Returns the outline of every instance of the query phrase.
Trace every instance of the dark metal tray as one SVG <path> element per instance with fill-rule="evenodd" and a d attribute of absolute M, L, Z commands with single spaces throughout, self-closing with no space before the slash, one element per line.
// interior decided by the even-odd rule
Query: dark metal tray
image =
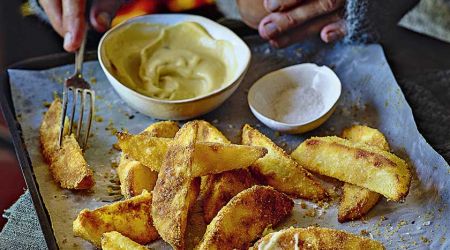
<path fill-rule="evenodd" d="M 16 117 L 14 106 L 11 95 L 10 85 L 8 72 L 4 71 L 0 77 L 0 105 L 9 128 L 16 153 L 25 181 L 30 193 L 48 248 L 53 250 L 58 248 L 51 223 L 50 218 L 41 196 L 39 190 L 28 153 L 22 137 L 22 132 L 20 124 Z M 41 70 L 73 63 L 74 61 L 73 55 L 64 53 L 39 57 L 30 59 L 19 62 L 10 66 L 9 69 Z M 85 60 L 96 60 L 96 52 L 88 52 L 85 57 Z"/>

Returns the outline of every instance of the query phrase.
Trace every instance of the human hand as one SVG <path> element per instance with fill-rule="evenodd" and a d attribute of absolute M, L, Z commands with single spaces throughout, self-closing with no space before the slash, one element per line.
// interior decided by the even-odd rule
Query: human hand
<path fill-rule="evenodd" d="M 58 34 L 64 37 L 64 49 L 67 51 L 72 52 L 76 50 L 80 47 L 87 24 L 85 18 L 86 0 L 38 0 L 48 17 L 52 26 Z M 89 19 L 92 26 L 97 32 L 104 32 L 109 28 L 113 16 L 121 4 L 121 0 L 94 0 L 89 15 Z"/>
<path fill-rule="evenodd" d="M 320 33 L 321 39 L 325 42 L 332 42 L 341 38 L 345 35 L 346 30 L 344 21 L 341 15 L 342 10 L 346 0 L 264 0 L 264 7 L 271 13 L 261 20 L 258 27 L 260 36 L 270 42 L 273 47 L 284 47 L 296 42 L 304 39 L 309 36 Z"/>

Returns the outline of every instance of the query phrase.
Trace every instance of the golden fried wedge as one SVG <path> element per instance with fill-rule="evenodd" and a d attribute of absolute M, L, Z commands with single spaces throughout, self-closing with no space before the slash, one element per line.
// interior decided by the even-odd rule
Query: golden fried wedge
<path fill-rule="evenodd" d="M 62 105 L 61 100 L 57 97 L 51 104 L 49 108 L 45 114 L 42 122 L 40 128 L 40 137 L 41 147 L 42 153 L 45 159 L 50 164 L 53 156 L 57 150 L 58 151 L 60 147 L 59 142 L 59 136 L 61 125 L 62 109 Z"/>
<path fill-rule="evenodd" d="M 219 211 L 224 206 L 235 196 L 242 191 L 258 183 L 252 176 L 250 172 L 246 169 L 239 169 L 237 170 L 227 171 L 222 173 L 213 175 L 205 176 L 205 180 L 202 179 L 202 183 L 204 181 L 209 184 L 203 187 L 208 189 L 207 193 L 205 190 L 205 196 L 203 202 L 204 219 L 207 224 L 209 224 Z"/>
<path fill-rule="evenodd" d="M 142 133 L 144 133 L 148 135 L 153 137 L 168 138 L 173 138 L 178 131 L 179 130 L 179 126 L 177 122 L 171 121 L 161 121 L 152 124 L 145 129 Z"/>
<path fill-rule="evenodd" d="M 185 234 L 187 223 L 187 218 L 189 209 L 196 195 L 192 187 L 194 182 L 191 172 L 194 155 L 196 138 L 199 125 L 195 122 L 188 122 L 178 131 L 173 141 L 170 145 L 161 167 L 156 185 L 153 191 L 152 214 L 155 226 L 164 241 L 168 243 L 175 249 L 185 249 Z"/>
<path fill-rule="evenodd" d="M 366 188 L 361 187 L 347 183 L 343 184 L 343 192 L 341 200 L 339 205 L 338 212 L 338 221 L 342 223 L 348 221 L 361 219 L 365 215 L 376 205 L 379 200 L 381 195 Z"/>
<path fill-rule="evenodd" d="M 367 250 L 380 250 L 385 249 L 383 245 L 380 242 L 339 230 L 316 227 L 308 227 L 306 228 L 292 228 L 281 230 L 281 231 L 269 234 L 257 241 L 251 249 L 272 249 L 289 250 L 293 249 L 330 250 L 362 249 Z"/>
<path fill-rule="evenodd" d="M 264 156 L 267 152 L 266 148 L 251 146 L 206 142 L 198 142 L 193 145 L 195 147 L 192 166 L 192 176 L 195 177 L 218 173 L 230 170 L 248 167 L 250 165 L 258 159 Z M 124 133 L 118 133 L 118 144 L 122 151 L 134 159 L 155 171 L 159 171 L 159 169 L 173 139 L 151 137 L 144 134 L 138 135 L 131 135 Z"/>
<path fill-rule="evenodd" d="M 122 154 L 118 166 L 117 171 L 120 182 L 122 195 L 126 198 L 129 198 L 141 194 L 144 189 L 149 191 L 153 190 L 156 183 L 158 173 L 143 165 L 138 161 L 134 160 L 130 157 L 123 153 Z M 161 121 L 153 124 L 148 127 L 142 132 L 150 136 L 168 138 L 173 138 L 179 129 L 178 123 L 171 121 Z"/>
<path fill-rule="evenodd" d="M 142 194 L 123 201 L 120 201 L 92 210 L 85 209 L 81 211 L 76 219 L 73 223 L 73 234 L 91 242 L 100 248 L 102 234 L 106 232 L 115 231 L 119 232 L 125 236 L 141 244 L 146 244 L 158 239 L 158 233 L 153 225 L 153 221 L 151 215 L 151 209 L 152 195 L 148 192 L 144 190 Z"/>
<path fill-rule="evenodd" d="M 90 189 L 95 183 L 93 176 L 93 173 L 83 156 L 81 149 L 73 134 L 63 137 L 63 143 L 61 149 L 57 150 L 50 165 L 50 170 L 54 179 L 62 188 L 73 189 Z"/>
<path fill-rule="evenodd" d="M 117 168 L 117 173 L 119 178 L 121 190 L 122 195 L 127 199 L 140 194 L 144 190 L 152 191 L 156 183 L 158 173 L 143 165 L 139 162 L 132 159 L 128 157 L 124 154 L 122 154 Z"/>
<path fill-rule="evenodd" d="M 105 233 L 102 236 L 101 242 L 101 246 L 102 250 L 147 250 L 149 249 L 145 247 L 116 231 L 113 231 Z"/>
<path fill-rule="evenodd" d="M 54 179 L 62 188 L 73 189 L 89 189 L 95 184 L 92 171 L 83 156 L 82 151 L 73 135 L 68 136 L 64 134 L 62 147 L 59 146 L 59 137 L 62 112 L 62 105 L 60 99 L 55 99 L 52 103 L 49 109 L 44 116 L 40 129 L 40 137 L 42 153 L 45 159 L 50 165 L 50 171 Z"/>
<path fill-rule="evenodd" d="M 254 240 L 261 236 L 265 228 L 271 225 L 275 225 L 291 213 L 293 206 L 293 201 L 287 196 L 270 187 L 264 186 L 254 186 L 241 192 L 230 200 L 228 204 L 221 209 L 217 215 L 208 226 L 202 240 L 195 249 L 241 249 L 248 248 Z"/>
<path fill-rule="evenodd" d="M 242 145 L 261 146 L 268 149 L 268 154 L 262 158 L 253 163 L 250 169 L 257 176 L 262 178 L 264 182 L 273 187 L 279 191 L 298 197 L 314 200 L 319 200 L 327 197 L 327 192 L 320 184 L 320 183 L 313 179 L 313 176 L 280 148 L 268 138 L 257 130 L 246 124 L 242 131 Z"/>
<path fill-rule="evenodd" d="M 378 148 L 361 143 L 352 142 L 348 140 L 332 136 L 329 137 L 314 137 L 305 141 L 292 153 L 292 157 L 298 161 L 303 166 L 311 171 L 362 187 L 381 194 L 387 198 L 395 201 L 399 201 L 405 197 L 408 193 L 411 180 L 411 174 L 410 169 L 406 162 L 393 154 L 382 150 Z"/>
<path fill-rule="evenodd" d="M 377 147 L 382 150 L 389 151 L 390 149 L 388 142 L 383 134 L 379 130 L 365 126 L 359 125 L 355 125 L 345 129 L 342 133 L 342 137 L 351 141 L 356 142 L 364 143 L 368 145 Z"/>
<path fill-rule="evenodd" d="M 338 221 L 342 223 L 351 220 L 356 220 L 367 214 L 370 210 L 378 201 L 381 195 L 375 192 L 370 191 L 370 190 L 347 183 L 343 184 L 343 193 L 338 211 Z M 389 151 L 389 145 L 386 139 L 382 133 L 376 129 L 374 129 L 366 126 L 356 125 L 343 130 L 343 138 L 356 142 L 364 143 L 368 145 L 374 146 L 386 151 Z"/>
<path fill-rule="evenodd" d="M 228 203 L 228 201 L 240 192 L 258 183 L 255 180 L 247 169 L 238 169 L 236 170 L 226 171 L 222 173 L 203 176 L 202 179 L 201 192 L 203 196 L 203 202 L 204 218 L 205 222 L 209 224 L 214 217 L 215 217 L 220 209 Z M 231 143 L 216 127 L 205 121 L 198 121 L 199 126 L 198 130 L 197 141 L 231 144 Z"/>

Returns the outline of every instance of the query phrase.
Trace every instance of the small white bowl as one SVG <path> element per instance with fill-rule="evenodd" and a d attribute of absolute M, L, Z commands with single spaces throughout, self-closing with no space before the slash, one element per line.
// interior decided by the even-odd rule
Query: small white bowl
<path fill-rule="evenodd" d="M 160 119 L 173 120 L 184 120 L 193 118 L 209 112 L 221 105 L 238 87 L 242 80 L 249 66 L 251 55 L 250 50 L 243 40 L 229 29 L 215 22 L 203 17 L 199 16 L 184 14 L 156 14 L 152 15 L 146 15 L 131 19 L 109 30 L 102 38 L 99 44 L 98 57 L 101 66 L 109 81 L 120 97 L 130 106 L 140 112 L 149 116 Z M 236 61 L 236 69 L 233 76 L 230 81 L 225 83 L 222 87 L 206 95 L 184 100 L 166 100 L 158 99 L 146 96 L 128 87 L 120 82 L 111 72 L 111 65 L 105 54 L 105 50 L 104 45 L 111 35 L 133 23 L 143 23 L 160 24 L 169 26 L 182 22 L 195 22 L 203 26 L 214 39 L 219 40 L 226 40 L 232 44 Z"/>
<path fill-rule="evenodd" d="M 338 77 L 331 69 L 326 66 L 319 66 L 315 64 L 305 63 L 284 68 L 270 73 L 264 76 L 254 83 L 250 89 L 248 95 L 248 102 L 251 110 L 258 120 L 259 120 L 267 126 L 277 131 L 293 134 L 303 133 L 315 129 L 327 120 L 334 111 L 337 102 L 341 94 L 341 83 Z M 291 88 L 299 88 L 301 92 L 304 87 L 309 87 L 322 96 L 323 109 L 308 120 L 296 123 L 287 123 L 275 120 L 274 102 L 284 90 Z"/>

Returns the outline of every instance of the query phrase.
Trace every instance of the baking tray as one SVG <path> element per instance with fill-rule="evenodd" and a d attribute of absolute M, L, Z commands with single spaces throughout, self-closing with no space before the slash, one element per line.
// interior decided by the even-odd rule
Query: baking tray
<path fill-rule="evenodd" d="M 245 41 L 252 45 L 253 59 L 254 65 L 237 92 L 221 108 L 201 118 L 213 123 L 233 141 L 237 143 L 240 128 L 245 122 L 254 125 L 280 145 L 289 141 L 287 151 L 291 151 L 301 141 L 300 137 L 283 135 L 278 136 L 272 131 L 259 124 L 249 112 L 246 100 L 246 92 L 253 82 L 263 75 L 278 68 L 302 62 L 314 62 L 334 68 L 342 80 L 344 88 L 342 99 L 336 113 L 325 125 L 313 132 L 302 136 L 303 139 L 318 134 L 335 134 L 354 120 L 380 128 L 390 138 L 398 153 L 406 157 L 403 153 L 405 142 L 409 137 L 398 137 L 397 133 L 405 135 L 404 131 L 410 129 L 415 140 L 407 147 L 417 145 L 425 151 L 412 148 L 409 154 L 415 157 L 421 168 L 416 168 L 424 178 L 424 184 L 431 184 L 430 179 L 440 180 L 438 189 L 446 191 L 445 199 L 450 205 L 447 171 L 429 164 L 434 160 L 448 166 L 426 142 L 418 132 L 409 107 L 391 72 L 379 45 L 341 47 L 340 45 L 322 47 L 318 41 L 306 42 L 287 51 L 273 50 L 264 42 L 249 38 Z M 22 131 L 14 113 L 14 108 L 10 94 L 10 85 L 7 72 L 5 73 L 1 85 L 2 103 L 9 126 L 10 125 L 19 159 L 36 208 L 49 249 L 58 249 L 51 224 L 51 220 L 43 201 L 47 197 L 45 192 L 41 197 L 30 161 L 36 152 L 27 153 L 22 136 L 26 138 L 30 128 L 36 129 L 38 125 L 28 128 L 24 125 Z M 389 223 L 399 221 L 405 216 L 413 219 L 412 224 L 420 217 L 418 213 L 425 209 L 438 209 L 429 192 L 421 193 L 422 189 L 411 188 L 410 201 L 416 202 L 415 197 L 421 198 L 421 206 L 411 206 L 386 202 L 374 208 L 375 216 L 365 225 L 371 225 L 382 215 L 389 213 Z M 72 55 L 55 55 L 26 61 L 15 65 L 11 68 L 39 70 L 72 63 Z M 335 227 L 357 233 L 358 227 L 351 228 L 353 224 L 335 226 L 333 213 L 324 213 L 322 218 L 305 218 L 300 225 L 295 221 L 295 226 L 311 225 L 319 220 L 325 224 L 321 226 Z M 20 98 L 29 99 L 36 95 L 36 89 L 29 88 L 27 80 L 21 85 L 26 87 L 19 93 L 27 93 Z M 51 99 L 51 90 L 61 87 L 60 83 L 56 82 L 42 89 L 47 101 Z M 97 73 L 98 85 L 105 80 L 97 63 L 88 63 L 85 68 L 91 67 Z M 45 110 L 40 102 L 34 104 L 39 106 L 33 113 L 25 112 L 35 118 Z M 140 119 L 147 124 L 151 120 L 135 115 L 134 124 Z M 60 73 L 69 71 L 73 66 L 56 69 Z M 369 105 L 359 101 L 364 92 Z M 444 218 L 438 218 L 438 222 L 450 226 Z M 450 213 L 446 208 L 440 215 L 446 216 Z M 129 130 L 138 131 L 143 127 L 135 126 Z M 38 150 L 37 142 L 33 141 L 34 151 Z M 422 220 L 430 225 L 430 220 L 423 216 Z M 36 81 L 43 85 L 43 80 L 37 77 Z M 95 55 L 90 54 L 87 59 L 95 59 Z M 395 130 L 385 130 L 390 126 L 395 126 Z M 439 235 L 446 232 L 440 232 L 426 234 Z M 433 157 L 429 158 L 426 151 L 431 152 Z M 28 72 L 33 76 L 41 72 Z M 388 225 L 384 225 L 384 230 L 390 230 Z M 21 102 L 17 102 L 16 108 L 20 108 Z M 409 121 L 410 125 L 404 126 L 405 121 Z M 19 90 L 13 85 L 13 92 Z M 40 176 L 38 170 L 36 174 L 40 181 Z M 359 113 L 362 117 L 353 117 Z M 108 97 L 115 97 L 114 92 Z M 377 115 L 378 110 L 385 110 Z M 408 224 L 408 230 L 412 227 L 417 228 Z M 372 95 L 381 91 L 380 95 Z M 117 121 L 125 117 L 117 117 Z M 392 241 L 392 237 L 384 240 Z M 415 231 L 428 230 L 423 228 Z M 354 107 L 357 112 L 353 114 Z M 121 104 L 126 105 L 116 98 Z M 419 186 L 422 182 L 416 182 Z M 41 191 L 45 189 L 41 185 Z M 446 242 L 447 248 L 450 243 Z"/>
<path fill-rule="evenodd" d="M 53 250 L 58 248 L 51 224 L 50 218 L 41 196 L 39 190 L 31 164 L 30 158 L 23 140 L 21 126 L 16 117 L 14 106 L 12 101 L 8 71 L 6 70 L 0 75 L 0 105 L 9 128 L 16 153 L 27 187 L 28 188 L 38 217 L 45 240 L 49 249 Z M 72 54 L 64 53 L 61 53 L 28 59 L 14 64 L 9 67 L 9 69 L 16 69 L 39 70 L 70 64 L 74 63 L 74 58 Z M 96 60 L 97 58 L 96 52 L 87 52 L 85 58 L 86 61 Z"/>
<path fill-rule="evenodd" d="M 75 63 L 73 54 L 65 53 L 58 53 L 27 59 L 10 65 L 0 76 L 0 107 L 3 112 L 6 121 L 8 125 L 18 161 L 28 189 L 30 193 L 48 249 L 59 249 L 56 240 L 52 226 L 50 217 L 40 194 L 39 189 L 32 167 L 30 158 L 23 140 L 21 126 L 17 119 L 11 93 L 8 71 L 10 69 L 41 70 Z M 223 19 L 218 22 L 234 31 L 240 37 L 248 36 L 257 34 L 257 31 L 249 28 L 242 22 L 229 19 Z M 97 60 L 97 51 L 87 51 L 84 60 L 89 61 Z"/>

